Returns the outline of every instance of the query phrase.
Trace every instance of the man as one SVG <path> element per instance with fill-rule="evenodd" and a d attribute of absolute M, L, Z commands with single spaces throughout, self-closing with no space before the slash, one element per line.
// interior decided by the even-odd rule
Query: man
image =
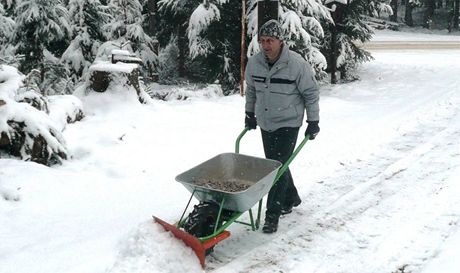
<path fill-rule="evenodd" d="M 296 144 L 298 133 L 303 121 L 305 109 L 307 113 L 307 121 L 308 125 L 304 135 L 313 140 L 319 132 L 319 90 L 313 75 L 311 67 L 300 55 L 290 50 L 283 42 L 281 25 L 275 20 L 269 20 L 259 30 L 259 43 L 262 51 L 248 59 L 245 76 L 247 86 L 245 112 L 246 110 L 245 124 L 248 129 L 255 129 L 258 124 L 261 129 L 263 144 L 266 157 L 285 163 L 292 154 Z M 268 195 L 263 232 L 268 233 L 276 232 L 280 215 L 290 213 L 293 207 L 300 205 L 301 201 L 291 175 L 289 168 L 271 189 Z"/>

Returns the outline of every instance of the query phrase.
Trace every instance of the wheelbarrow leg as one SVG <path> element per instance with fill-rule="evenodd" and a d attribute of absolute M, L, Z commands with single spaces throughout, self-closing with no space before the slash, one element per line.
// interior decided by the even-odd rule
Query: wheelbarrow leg
<path fill-rule="evenodd" d="M 262 202 L 263 199 L 262 199 L 258 202 L 257 217 L 255 221 L 254 222 L 254 217 L 252 211 L 252 209 L 249 209 L 250 225 L 252 229 L 252 231 L 255 231 L 259 229 L 260 225 L 261 216 Z"/>
<path fill-rule="evenodd" d="M 256 222 L 256 228 L 257 230 L 260 226 L 261 217 L 262 205 L 263 197 L 259 202 L 258 206 L 258 210 Z"/>

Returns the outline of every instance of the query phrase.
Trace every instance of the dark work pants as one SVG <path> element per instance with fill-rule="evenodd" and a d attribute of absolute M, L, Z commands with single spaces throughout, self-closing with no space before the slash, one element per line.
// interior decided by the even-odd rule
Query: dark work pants
<path fill-rule="evenodd" d="M 283 164 L 287 161 L 294 151 L 297 139 L 299 128 L 284 127 L 272 132 L 261 130 L 264 149 L 266 158 L 281 161 Z M 289 169 L 286 170 L 286 171 L 274 185 L 269 192 L 267 200 L 267 206 L 266 217 L 278 218 L 280 216 L 282 207 L 292 204 L 296 200 L 300 199 Z"/>

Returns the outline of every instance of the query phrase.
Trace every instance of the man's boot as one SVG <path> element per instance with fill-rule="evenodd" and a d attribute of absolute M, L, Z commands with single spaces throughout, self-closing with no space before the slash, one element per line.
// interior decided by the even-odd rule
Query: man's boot
<path fill-rule="evenodd" d="M 273 233 L 277 231 L 278 224 L 279 220 L 279 217 L 271 215 L 266 215 L 264 225 L 262 229 L 263 233 Z"/>
<path fill-rule="evenodd" d="M 285 215 L 291 213 L 293 208 L 299 206 L 301 204 L 301 200 L 297 195 L 297 198 L 293 201 L 287 205 L 284 205 L 281 209 L 281 215 Z"/>

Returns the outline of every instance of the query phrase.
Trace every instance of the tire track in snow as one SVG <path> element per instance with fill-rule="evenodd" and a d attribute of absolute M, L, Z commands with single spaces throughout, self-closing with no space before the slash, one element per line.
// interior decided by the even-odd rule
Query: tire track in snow
<path fill-rule="evenodd" d="M 452 230 L 457 229 L 460 216 L 460 203 L 455 196 L 459 196 L 460 188 L 454 184 L 454 177 L 460 166 L 460 118 L 459 109 L 450 104 L 451 115 L 432 118 L 387 145 L 367 159 L 345 167 L 333 176 L 324 179 L 324 183 L 314 186 L 301 207 L 282 221 L 278 234 L 268 236 L 263 234 L 243 231 L 233 232 L 237 237 L 215 252 L 214 258 L 208 259 L 208 271 L 213 272 L 387 272 L 412 272 L 423 267 L 425 261 L 438 253 L 439 243 L 447 238 Z M 310 264 L 309 268 L 298 268 L 296 266 Z"/>

